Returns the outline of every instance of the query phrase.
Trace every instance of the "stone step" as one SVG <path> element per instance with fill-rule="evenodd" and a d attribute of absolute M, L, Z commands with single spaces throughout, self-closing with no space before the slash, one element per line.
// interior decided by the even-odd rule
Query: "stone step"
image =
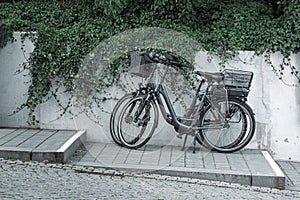
<path fill-rule="evenodd" d="M 179 146 L 146 146 L 138 150 L 134 150 L 120 147 L 115 144 L 93 143 L 85 143 L 87 153 L 81 159 L 72 164 L 90 167 L 95 167 L 153 173 L 167 175 L 202 179 L 207 180 L 220 181 L 232 183 L 237 183 L 245 185 L 265 187 L 278 188 L 283 189 L 285 186 L 285 176 L 275 161 L 267 151 L 255 149 L 247 149 L 232 153 L 219 153 L 208 151 L 204 149 L 198 148 L 195 154 L 192 152 L 192 148 L 188 148 L 183 152 Z"/>
<path fill-rule="evenodd" d="M 75 152 L 82 143 L 86 134 L 85 131 L 65 130 L 47 130 L 43 129 L 5 128 L 0 128 L 0 157 L 7 159 L 15 159 L 26 160 L 43 161 L 47 160 L 50 162 L 66 162 L 69 157 Z"/>

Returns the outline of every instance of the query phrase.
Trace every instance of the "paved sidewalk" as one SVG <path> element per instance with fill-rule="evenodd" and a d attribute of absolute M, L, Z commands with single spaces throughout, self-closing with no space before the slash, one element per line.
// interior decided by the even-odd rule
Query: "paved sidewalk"
<path fill-rule="evenodd" d="M 277 161 L 280 167 L 286 175 L 287 179 L 286 180 L 286 189 L 291 190 L 293 190 L 300 191 L 300 162 L 282 161 Z"/>
<path fill-rule="evenodd" d="M 277 188 L 284 188 L 286 182 L 288 189 L 300 190 L 300 163 L 279 162 L 280 168 L 267 151 L 246 149 L 238 152 L 228 154 L 211 152 L 198 148 L 194 154 L 191 148 L 187 148 L 183 152 L 179 146 L 146 146 L 138 150 L 132 150 L 120 147 L 115 144 L 86 143 L 85 146 L 88 152 L 79 157 L 73 164 L 88 167 L 99 167 L 111 169 L 118 169 L 137 172 L 148 172 L 166 175 L 194 178 L 205 180 L 209 180 L 222 181 L 230 183 L 237 183 L 245 185 L 270 187 Z M 81 144 L 85 135 L 85 131 L 48 130 L 32 129 L 22 129 L 0 128 L 0 158 L 13 159 L 42 161 L 47 160 L 54 162 L 66 162 Z M 280 167 L 284 170 L 288 177 L 287 180 Z"/>
<path fill-rule="evenodd" d="M 99 167 L 146 172 L 168 175 L 196 178 L 207 180 L 212 180 L 244 184 L 242 185 L 262 186 L 264 187 L 285 188 L 285 176 L 281 170 L 272 158 L 266 151 L 256 150 L 244 150 L 234 153 L 227 154 L 211 152 L 197 148 L 195 155 L 190 147 L 183 151 L 177 146 L 146 146 L 139 150 L 132 150 L 120 147 L 114 144 L 94 143 L 89 143 L 85 145 L 87 152 L 82 158 L 72 164 L 95 167 Z"/>

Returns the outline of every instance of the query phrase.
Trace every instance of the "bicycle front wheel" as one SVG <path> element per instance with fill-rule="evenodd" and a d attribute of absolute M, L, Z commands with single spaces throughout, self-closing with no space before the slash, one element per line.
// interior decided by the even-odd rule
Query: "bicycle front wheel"
<path fill-rule="evenodd" d="M 119 138 L 117 128 L 117 121 L 119 116 L 122 109 L 126 104 L 131 99 L 135 96 L 136 96 L 133 92 L 122 97 L 117 103 L 114 107 L 114 108 L 111 114 L 110 121 L 110 133 L 112 138 L 115 143 L 121 146 L 122 146 L 122 144 Z"/>
<path fill-rule="evenodd" d="M 220 101 L 216 103 L 216 106 L 210 106 L 200 118 L 201 127 L 203 128 L 200 132 L 199 136 L 199 140 L 201 140 L 207 148 L 215 151 L 227 153 L 237 151 L 241 149 L 247 145 L 251 140 L 254 134 L 255 128 L 255 119 L 252 111 L 250 107 L 245 103 L 235 99 L 231 99 L 227 101 Z M 216 128 L 218 126 L 221 128 Z"/>
<path fill-rule="evenodd" d="M 134 98 L 127 103 L 122 110 L 118 119 L 118 127 L 117 127 L 119 139 L 123 145 L 129 148 L 140 148 L 148 142 L 152 136 L 158 124 L 158 120 L 159 116 L 158 113 L 158 109 L 154 101 L 150 100 L 144 100 L 144 96 L 139 96 Z"/>

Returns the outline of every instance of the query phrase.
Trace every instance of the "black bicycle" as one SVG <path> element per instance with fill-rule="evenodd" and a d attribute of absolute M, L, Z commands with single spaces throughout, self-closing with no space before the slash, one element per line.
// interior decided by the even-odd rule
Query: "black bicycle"
<path fill-rule="evenodd" d="M 130 148 L 139 148 L 146 144 L 151 138 L 158 125 L 159 119 L 159 109 L 165 121 L 174 127 L 178 137 L 185 135 L 192 135 L 197 142 L 206 148 L 220 152 L 232 152 L 240 150 L 250 142 L 254 134 L 255 128 L 255 121 L 254 114 L 250 106 L 246 103 L 253 76 L 252 72 L 237 70 L 226 70 L 216 73 L 206 73 L 199 71 L 193 72 L 198 76 L 200 81 L 195 90 L 195 95 L 186 113 L 182 116 L 178 116 L 175 111 L 170 99 L 165 85 L 163 84 L 168 72 L 169 67 L 173 67 L 177 69 L 192 69 L 192 66 L 179 62 L 177 56 L 170 53 L 165 54 L 163 58 L 158 55 L 153 55 L 148 52 L 138 54 L 148 63 L 159 63 L 166 66 L 160 83 L 148 83 L 130 94 L 126 95 L 118 101 L 112 113 L 110 123 L 110 129 L 113 140 L 118 144 Z M 154 68 L 161 65 L 140 65 L 140 67 L 146 67 L 146 69 L 140 69 L 140 76 L 151 76 Z"/>

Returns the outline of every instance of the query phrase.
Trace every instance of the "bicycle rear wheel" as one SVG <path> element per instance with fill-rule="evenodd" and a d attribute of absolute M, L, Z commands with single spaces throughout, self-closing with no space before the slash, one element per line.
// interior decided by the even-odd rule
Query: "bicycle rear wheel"
<path fill-rule="evenodd" d="M 139 96 L 132 99 L 128 102 L 126 104 L 122 110 L 118 119 L 118 126 L 117 128 L 120 141 L 123 145 L 129 148 L 140 148 L 148 142 L 152 136 L 157 126 L 159 117 L 158 113 L 158 109 L 154 101 L 150 100 L 144 100 L 144 96 Z"/>
<path fill-rule="evenodd" d="M 245 103 L 235 99 L 231 99 L 227 101 L 219 101 L 216 106 L 210 106 L 200 118 L 201 127 L 204 127 L 200 132 L 198 140 L 202 141 L 206 148 L 220 152 L 224 152 L 227 153 L 237 151 L 241 149 L 247 145 L 251 140 L 254 134 L 255 128 L 255 121 L 253 113 L 250 107 Z M 211 128 L 216 124 L 220 124 L 223 123 L 223 127 L 218 129 L 219 128 Z"/>

